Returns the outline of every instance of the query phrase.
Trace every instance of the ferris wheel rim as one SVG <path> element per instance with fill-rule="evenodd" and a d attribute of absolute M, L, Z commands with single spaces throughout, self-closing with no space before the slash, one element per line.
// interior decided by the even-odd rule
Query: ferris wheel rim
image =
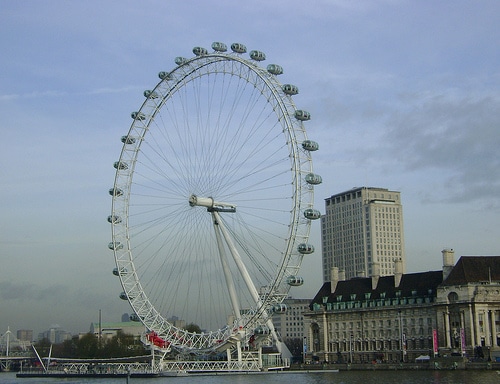
<path fill-rule="evenodd" d="M 165 84 L 177 71 L 183 75 L 182 79 L 178 78 L 174 86 L 170 86 L 168 94 L 163 96 L 162 103 L 151 103 L 151 98 L 147 97 L 139 110 L 135 112 L 134 120 L 124 142 L 116 170 L 115 180 L 111 193 L 113 198 L 111 217 L 118 217 L 125 207 L 126 217 L 121 218 L 127 224 L 130 192 L 132 186 L 135 166 L 142 142 L 157 114 L 175 91 L 174 87 L 183 88 L 183 80 L 195 73 L 201 77 L 213 72 L 200 73 L 202 68 L 219 63 L 237 63 L 259 77 L 271 92 L 270 98 L 274 97 L 279 104 L 286 97 L 291 107 L 281 107 L 282 118 L 291 119 L 288 108 L 298 111 L 288 95 L 276 94 L 283 91 L 282 84 L 277 80 L 275 75 L 271 76 L 253 61 L 242 58 L 240 54 L 215 51 L 184 60 L 164 77 L 151 92 L 158 92 L 161 84 Z M 206 339 L 215 337 L 223 339 L 229 338 L 231 331 L 230 326 L 220 328 L 212 332 L 201 341 L 199 337 L 186 332 L 171 324 L 153 305 L 141 285 L 140 279 L 136 272 L 128 232 L 128 224 L 123 227 L 116 223 L 112 223 L 112 240 L 110 244 L 114 254 L 120 280 L 127 297 L 135 313 L 139 313 L 146 317 L 141 319 L 147 328 L 159 333 L 175 333 L 183 339 L 190 339 L 190 348 L 206 349 Z M 310 220 L 301 216 L 303 208 L 312 209 L 313 202 L 312 189 L 303 179 L 306 171 L 312 174 L 312 161 L 307 151 L 302 151 L 295 137 L 296 122 L 289 120 L 287 130 L 292 131 L 290 142 L 292 164 L 307 163 L 307 170 L 297 167 L 291 170 L 296 181 L 293 206 L 290 225 L 290 236 L 283 259 L 271 285 L 270 292 L 277 291 L 281 286 L 285 277 L 290 276 L 288 269 L 289 258 L 294 252 L 300 261 L 295 268 L 298 272 L 302 258 L 301 253 L 291 248 L 297 245 L 296 236 L 306 243 L 309 236 Z M 124 154 L 129 152 L 130 170 L 125 176 L 121 166 L 128 163 L 124 159 Z M 130 144 L 127 139 L 135 136 L 134 149 L 130 150 Z M 121 211 L 115 209 L 120 199 L 124 201 Z M 308 194 L 309 201 L 303 201 L 303 192 Z M 303 228 L 302 233 L 296 233 L 300 222 Z M 304 130 L 301 137 L 303 141 L 308 139 Z M 225 69 L 221 69 L 219 73 L 228 74 Z M 147 110 L 153 105 L 153 112 Z M 129 181 L 124 185 L 123 178 Z M 279 298 L 274 298 L 275 302 L 279 302 Z M 230 73 L 233 75 L 243 76 L 240 74 Z M 299 124 L 302 130 L 302 120 Z M 120 272 L 127 269 L 127 273 Z"/>

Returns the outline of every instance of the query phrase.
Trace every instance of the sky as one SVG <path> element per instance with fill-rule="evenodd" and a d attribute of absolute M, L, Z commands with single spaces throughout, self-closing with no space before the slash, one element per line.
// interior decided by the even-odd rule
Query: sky
<path fill-rule="evenodd" d="M 0 16 L 0 134 L 0 300 L 0 335 L 8 329 L 34 329 L 35 335 L 56 324 L 72 333 L 87 332 L 102 310 L 102 321 L 120 321 L 121 313 L 130 312 L 128 304 L 117 297 L 122 288 L 111 273 L 115 261 L 107 247 L 111 234 L 106 218 L 112 208 L 108 189 L 113 186 L 114 163 L 121 149 L 120 137 L 130 128 L 130 112 L 138 109 L 143 100 L 142 92 L 158 83 L 157 72 L 173 69 L 175 56 L 191 57 L 193 46 L 211 47 L 212 42 L 239 43 L 266 53 L 267 63 L 277 63 L 285 69 L 279 80 L 298 85 L 300 93 L 293 99 L 311 113 L 307 136 L 320 144 L 320 150 L 313 155 L 315 173 L 322 175 L 323 183 L 315 188 L 315 207 L 324 213 L 324 198 L 361 185 L 401 191 L 404 215 L 407 273 L 442 269 L 441 249 L 454 248 L 456 261 L 461 255 L 500 255 L 500 154 L 500 1 L 448 0 L 314 0 L 307 5 L 299 0 L 249 1 L 215 0 L 67 1 L 3 0 Z M 294 297 L 312 298 L 321 286 L 321 253 L 317 251 L 305 270 L 306 284 L 293 292 Z M 312 225 L 311 241 L 320 250 L 320 223 Z"/>

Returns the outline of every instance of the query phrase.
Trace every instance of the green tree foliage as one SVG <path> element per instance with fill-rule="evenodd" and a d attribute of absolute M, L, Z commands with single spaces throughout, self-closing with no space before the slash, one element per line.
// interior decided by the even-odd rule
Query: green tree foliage
<path fill-rule="evenodd" d="M 91 333 L 65 341 L 63 343 L 52 346 L 52 357 L 87 359 L 98 358 L 105 358 L 128 357 L 146 355 L 150 353 L 139 340 L 132 335 L 119 332 L 114 337 L 99 340 L 98 336 Z M 47 357 L 50 349 L 50 342 L 45 339 L 36 344 L 37 350 L 42 357 Z"/>
<path fill-rule="evenodd" d="M 195 333 L 200 334 L 202 332 L 200 327 L 197 324 L 191 323 L 185 327 L 185 330 L 191 333 Z"/>

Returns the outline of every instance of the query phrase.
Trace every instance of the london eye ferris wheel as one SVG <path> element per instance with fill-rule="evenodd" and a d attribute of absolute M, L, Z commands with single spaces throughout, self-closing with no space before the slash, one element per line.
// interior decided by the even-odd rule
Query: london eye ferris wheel
<path fill-rule="evenodd" d="M 232 43 L 229 53 L 225 43 L 212 43 L 212 52 L 195 46 L 192 58 L 176 57 L 174 69 L 158 73 L 160 80 L 154 88 L 145 91 L 142 106 L 131 114 L 132 122 L 128 133 L 121 138 L 123 144 L 119 158 L 114 164 L 116 170 L 114 184 L 110 191 L 112 206 L 108 221 L 111 225 L 112 237 L 109 247 L 113 252 L 116 264 L 113 273 L 119 277 L 123 290 L 121 298 L 129 301 L 135 317 L 168 346 L 179 351 L 207 351 L 221 349 L 237 340 L 246 343 L 259 337 L 276 336 L 271 319 L 273 312 L 287 311 L 283 302 L 291 287 L 304 283 L 299 273 L 303 258 L 315 250 L 308 242 L 311 222 L 321 216 L 313 206 L 314 185 L 321 183 L 321 177 L 313 172 L 311 153 L 319 148 L 316 142 L 307 138 L 305 126 L 311 115 L 306 110 L 297 109 L 292 98 L 299 90 L 294 84 L 281 84 L 278 78 L 284 71 L 277 63 L 261 67 L 265 53 L 254 50 L 248 54 L 244 44 Z M 195 324 L 200 329 L 195 333 L 186 324 Z"/>

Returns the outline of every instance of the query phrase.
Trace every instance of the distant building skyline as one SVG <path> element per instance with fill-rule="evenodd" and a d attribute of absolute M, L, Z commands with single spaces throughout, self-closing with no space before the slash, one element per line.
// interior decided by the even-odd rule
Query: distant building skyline
<path fill-rule="evenodd" d="M 346 279 L 375 275 L 385 276 L 394 274 L 396 266 L 402 268 L 401 273 L 406 271 L 403 213 L 400 192 L 384 188 L 366 187 L 359 187 L 333 195 L 325 200 L 325 212 L 321 220 L 322 259 L 323 282 L 330 281 L 332 268 L 338 268 Z"/>

